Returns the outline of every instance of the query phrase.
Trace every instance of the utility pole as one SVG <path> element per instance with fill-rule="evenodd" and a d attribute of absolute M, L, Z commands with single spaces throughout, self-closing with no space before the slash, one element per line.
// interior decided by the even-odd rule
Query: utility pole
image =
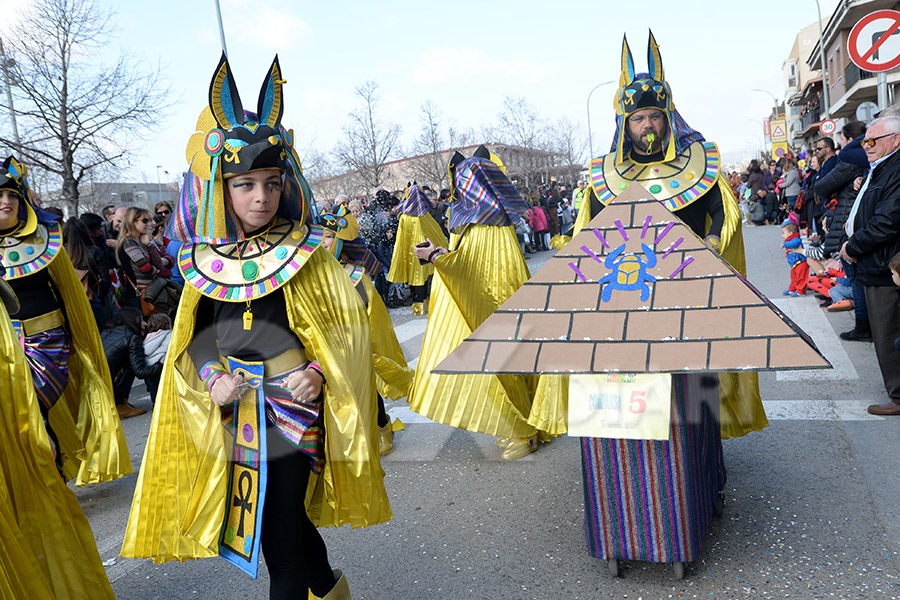
<path fill-rule="evenodd" d="M 2 39 L 0 39 L 0 62 L 2 62 L 2 69 L 4 77 L 7 100 L 15 144 L 14 150 L 21 161 L 21 143 L 19 135 L 11 91 L 11 86 L 7 60 L 3 46 Z"/>
<path fill-rule="evenodd" d="M 227 50 L 223 25 L 219 0 L 215 0 L 216 11 L 220 36 L 221 43 L 223 52 L 227 57 Z"/>

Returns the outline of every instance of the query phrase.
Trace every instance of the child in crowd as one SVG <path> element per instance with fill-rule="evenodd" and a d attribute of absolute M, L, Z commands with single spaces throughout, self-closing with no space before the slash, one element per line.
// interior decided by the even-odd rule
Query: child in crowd
<path fill-rule="evenodd" d="M 809 275 L 809 265 L 803 252 L 803 246 L 798 225 L 790 221 L 785 221 L 782 225 L 783 248 L 785 249 L 787 261 L 791 269 L 791 282 L 789 288 L 783 292 L 783 295 L 795 297 L 806 294 Z"/>
<path fill-rule="evenodd" d="M 163 362 L 168 349 L 172 333 L 172 322 L 168 315 L 161 313 L 157 313 L 150 316 L 147 323 L 148 333 L 143 342 L 143 347 L 147 364 L 154 365 Z M 155 401 L 156 391 L 159 381 L 159 374 L 146 380 L 151 401 Z"/>

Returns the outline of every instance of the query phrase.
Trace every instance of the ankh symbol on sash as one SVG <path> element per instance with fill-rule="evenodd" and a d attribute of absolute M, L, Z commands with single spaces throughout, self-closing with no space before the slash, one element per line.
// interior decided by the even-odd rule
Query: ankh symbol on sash
<path fill-rule="evenodd" d="M 242 496 L 235 495 L 233 499 L 234 506 L 238 507 L 240 511 L 240 516 L 239 525 L 236 533 L 238 537 L 244 537 L 244 521 L 245 513 L 252 510 L 253 504 L 249 501 L 252 488 L 252 480 L 250 475 L 247 471 L 243 471 L 239 477 L 238 485 L 239 491 Z"/>

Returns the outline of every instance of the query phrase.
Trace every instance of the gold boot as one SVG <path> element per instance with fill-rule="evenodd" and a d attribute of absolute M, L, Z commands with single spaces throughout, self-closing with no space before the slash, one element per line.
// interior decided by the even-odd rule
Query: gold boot
<path fill-rule="evenodd" d="M 511 437 L 499 437 L 496 441 L 496 446 L 499 448 L 504 449 L 508 446 L 511 441 Z"/>
<path fill-rule="evenodd" d="M 349 585 L 347 579 L 340 569 L 333 569 L 334 576 L 337 581 L 333 588 L 322 598 L 316 597 L 310 590 L 309 595 L 310 600 L 351 600 Z"/>
<path fill-rule="evenodd" d="M 538 443 L 536 435 L 528 438 L 511 438 L 511 440 L 504 450 L 501 456 L 502 460 L 516 460 L 536 451 Z"/>
<path fill-rule="evenodd" d="M 422 315 L 424 312 L 423 302 L 416 302 L 411 305 L 411 307 L 413 314 L 418 315 Z"/>
<path fill-rule="evenodd" d="M 422 303 L 422 314 L 426 316 L 427 316 L 429 307 L 429 300 L 426 298 Z"/>
<path fill-rule="evenodd" d="M 392 428 L 392 423 L 389 421 L 385 426 L 379 428 L 380 455 L 384 456 L 392 453 L 394 449 L 393 440 L 394 434 Z"/>

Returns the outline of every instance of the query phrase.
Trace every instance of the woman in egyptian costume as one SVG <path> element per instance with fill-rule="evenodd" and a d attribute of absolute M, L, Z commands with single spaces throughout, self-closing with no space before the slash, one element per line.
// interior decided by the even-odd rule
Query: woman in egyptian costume
<path fill-rule="evenodd" d="M 17 376 L 32 381 L 60 471 L 67 480 L 74 478 L 77 486 L 113 480 L 132 473 L 128 450 L 114 402 L 108 365 L 89 301 L 62 244 L 61 230 L 55 216 L 36 207 L 29 184 L 26 167 L 13 157 L 8 157 L 0 168 L 0 259 L 5 269 L 4 279 L 20 299 L 20 308 L 10 315 L 15 332 L 24 350 L 29 370 L 24 370 Z"/>
<path fill-rule="evenodd" d="M 378 393 L 378 422 L 382 456 L 393 452 L 393 425 L 385 409 L 383 397 L 398 401 L 407 396 L 414 372 L 408 365 L 387 310 L 371 279 L 379 272 L 380 264 L 359 236 L 358 224 L 354 217 L 343 204 L 330 213 L 320 214 L 320 222 L 326 230 L 323 244 L 338 258 L 365 304 L 371 328 L 372 349 L 376 388 Z"/>
<path fill-rule="evenodd" d="M 75 495 L 59 476 L 35 389 L 30 377 L 22 377 L 30 368 L 8 314 L 19 311 L 19 302 L 6 282 L 0 279 L 0 389 L 4 390 L 0 411 L 0 561 L 0 598 L 12 600 L 114 598 L 92 531 Z"/>
<path fill-rule="evenodd" d="M 433 265 L 427 262 L 423 264 L 416 256 L 414 251 L 415 245 L 430 240 L 437 246 L 445 247 L 449 244 L 441 229 L 430 213 L 433 206 L 421 188 L 415 182 L 407 185 L 399 206 L 400 215 L 391 265 L 387 278 L 391 283 L 405 283 L 410 286 L 413 300 L 412 308 L 413 314 L 426 314 L 427 310 L 426 286 L 433 273 Z"/>
<path fill-rule="evenodd" d="M 450 211 L 451 246 L 449 250 L 431 245 L 415 249 L 417 255 L 433 264 L 435 269 L 428 323 L 409 398 L 411 409 L 436 422 L 499 437 L 498 446 L 503 448 L 502 459 L 518 459 L 536 450 L 538 442 L 564 432 L 567 407 L 567 378 L 563 376 L 479 375 L 438 374 L 430 372 L 530 277 L 513 225 L 524 215 L 528 206 L 485 148 L 481 146 L 470 159 L 456 153 L 449 164 L 452 192 Z"/>
<path fill-rule="evenodd" d="M 220 556 L 256 577 L 260 545 L 270 573 L 270 598 L 306 598 L 350 598 L 346 576 L 329 565 L 327 551 L 316 527 L 350 525 L 355 528 L 392 519 L 380 463 L 371 343 L 365 308 L 339 263 L 321 245 L 324 230 L 315 224 L 313 199 L 292 146 L 293 133 L 281 127 L 283 77 L 276 57 L 263 83 L 255 113 L 245 113 L 224 53 L 210 83 L 209 107 L 204 110 L 186 151 L 190 166 L 179 203 L 168 228 L 168 237 L 185 242 L 177 260 L 186 283 L 175 323 L 121 555 L 152 558 L 157 562 Z"/>

